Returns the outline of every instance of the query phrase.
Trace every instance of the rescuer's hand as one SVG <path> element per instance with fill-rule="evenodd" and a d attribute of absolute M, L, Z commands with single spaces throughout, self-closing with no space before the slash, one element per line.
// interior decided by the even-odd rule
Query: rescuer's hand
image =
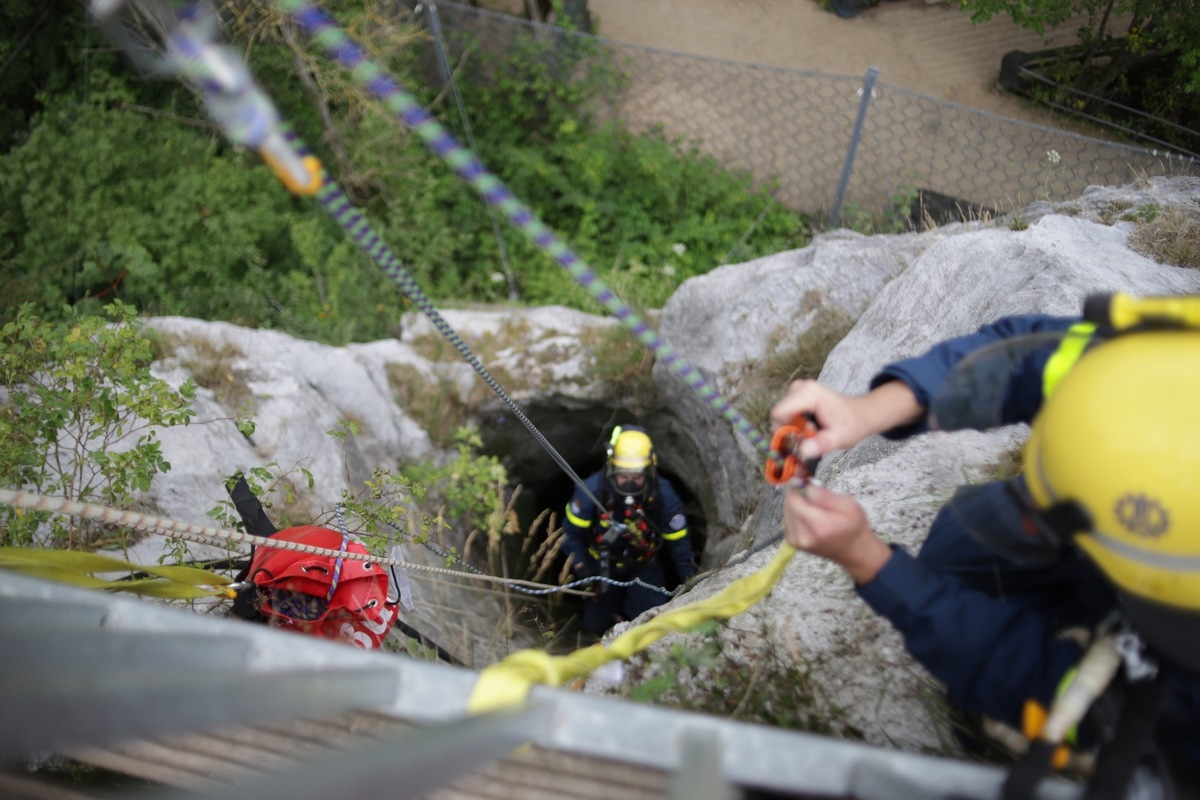
<path fill-rule="evenodd" d="M 842 566 L 857 584 L 867 583 L 875 577 L 892 555 L 890 548 L 871 531 L 863 508 L 850 496 L 836 493 L 813 483 L 801 490 L 789 489 L 784 502 L 784 531 L 787 542 L 796 549 L 826 558 Z"/>
<path fill-rule="evenodd" d="M 899 381 L 885 383 L 864 396 L 849 396 L 834 391 L 813 380 L 793 381 L 784 397 L 776 403 L 771 412 L 771 420 L 774 427 L 788 424 L 805 413 L 813 414 L 818 428 L 816 435 L 801 442 L 799 456 L 805 460 L 814 459 L 832 451 L 851 448 L 867 436 L 919 421 L 925 412 L 907 385 Z"/>

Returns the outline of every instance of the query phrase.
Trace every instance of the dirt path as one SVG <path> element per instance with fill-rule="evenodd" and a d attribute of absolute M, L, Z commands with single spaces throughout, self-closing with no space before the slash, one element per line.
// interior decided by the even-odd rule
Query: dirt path
<path fill-rule="evenodd" d="M 975 27 L 964 12 L 946 3 L 923 0 L 887 0 L 849 20 L 821 9 L 815 0 L 589 0 L 589 7 L 598 22 L 598 34 L 611 39 L 697 55 L 850 76 L 862 76 L 874 65 L 882 82 L 1012 118 L 1051 125 L 1049 117 L 995 87 L 1002 56 L 1012 49 L 1031 51 L 1074 41 L 1076 25 L 1066 24 L 1043 37 L 1014 25 L 1006 16 Z"/>

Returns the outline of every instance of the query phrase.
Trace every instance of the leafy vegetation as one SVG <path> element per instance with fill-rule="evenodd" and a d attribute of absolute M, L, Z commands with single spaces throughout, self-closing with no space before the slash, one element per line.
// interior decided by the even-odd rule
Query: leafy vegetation
<path fill-rule="evenodd" d="M 1045 72 L 1058 86 L 1037 88 L 1035 96 L 1064 108 L 1083 112 L 1098 118 L 1118 121 L 1134 129 L 1189 148 L 1200 146 L 1193 133 L 1181 130 L 1178 126 L 1191 126 L 1200 115 L 1200 0 L 958 0 L 976 23 L 1001 15 L 1010 16 L 1016 24 L 1042 34 L 1052 27 L 1078 22 L 1079 45 L 1061 50 L 1054 64 Z M 1139 116 L 1127 116 L 1109 100 L 1167 120 L 1164 126 Z"/>
<path fill-rule="evenodd" d="M 22 487 L 78 501 L 99 501 L 116 508 L 129 507 L 138 492 L 148 491 L 153 475 L 171 469 L 162 454 L 156 430 L 186 424 L 193 418 L 194 383 L 187 381 L 178 390 L 150 374 L 151 344 L 138 330 L 133 309 L 117 301 L 106 308 L 112 324 L 94 316 L 54 323 L 40 319 L 28 305 L 0 330 L 0 485 Z M 10 507 L 5 508 L 0 540 L 4 545 L 28 545 L 47 515 L 23 513 Z M 82 524 L 55 516 L 49 523 L 49 543 L 68 548 L 94 545 Z"/>
<path fill-rule="evenodd" d="M 0 20 L 46 44 L 54 58 L 26 47 L 6 50 L 15 65 L 0 86 L 22 126 L 5 132 L 12 147 L 0 158 L 0 265 L 11 288 L 0 302 L 0 320 L 11 319 L 20 303 L 34 303 L 45 318 L 56 318 L 65 306 L 87 315 L 118 298 L 148 314 L 176 314 L 278 329 L 334 344 L 388 336 L 405 301 L 389 281 L 312 201 L 292 198 L 253 154 L 230 146 L 177 81 L 142 81 L 115 51 L 91 58 L 80 38 L 77 14 L 40 14 L 35 3 L 17 3 L 0 12 Z M 587 262 L 596 265 L 635 302 L 659 306 L 683 279 L 714 267 L 739 240 L 743 258 L 804 243 L 808 235 L 804 219 L 769 202 L 770 195 L 679 141 L 594 124 L 586 111 L 591 100 L 621 82 L 620 71 L 584 41 L 520 36 L 501 58 L 472 57 L 457 77 L 482 160 Z M 559 303 L 596 311 L 597 305 L 566 271 L 505 223 L 498 237 L 484 202 L 373 99 L 361 96 L 342 69 L 307 53 L 271 7 L 225 5 L 223 38 L 245 52 L 256 75 L 300 135 L 309 142 L 421 286 L 437 303 L 507 300 L 510 273 L 520 300 L 532 304 Z M 327 3 L 373 55 L 453 127 L 463 124 L 455 109 L 437 104 L 439 81 L 427 82 L 418 65 L 424 41 L 402 27 L 398 12 L 377 0 L 366 4 Z"/>
<path fill-rule="evenodd" d="M 484 532 L 491 539 L 499 536 L 506 526 L 504 492 L 507 481 L 507 472 L 496 457 L 480 455 L 477 451 L 482 448 L 482 440 L 474 429 L 460 428 L 455 435 L 457 455 L 444 466 L 418 465 L 409 469 L 406 475 L 412 482 L 426 487 L 428 503 L 436 504 L 437 517 L 452 520 L 464 528 Z"/>

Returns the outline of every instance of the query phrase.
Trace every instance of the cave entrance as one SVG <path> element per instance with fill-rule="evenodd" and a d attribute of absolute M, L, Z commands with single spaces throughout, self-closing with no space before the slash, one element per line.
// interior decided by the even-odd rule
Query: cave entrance
<path fill-rule="evenodd" d="M 519 534 L 506 538 L 503 554 L 505 574 L 515 578 L 532 579 L 548 584 L 562 584 L 566 558 L 560 552 L 551 559 L 533 560 L 552 532 L 561 527 L 565 509 L 576 487 L 575 481 L 507 408 L 481 415 L 482 453 L 498 458 L 508 471 L 510 491 L 522 487 L 513 507 L 516 514 Z M 702 489 L 691 485 L 686 476 L 695 472 L 673 462 L 669 449 L 659 449 L 654 422 L 636 414 L 615 412 L 608 406 L 588 409 L 527 408 L 522 411 L 582 481 L 604 467 L 604 450 L 614 425 L 630 424 L 643 426 L 655 444 L 660 476 L 670 481 L 684 504 L 693 549 L 698 563 L 707 538 L 707 519 L 698 497 Z M 547 622 L 563 637 L 575 643 L 582 598 L 573 595 L 557 594 L 532 600 L 524 614 L 543 631 Z M 674 568 L 665 552 L 661 550 L 669 590 L 677 585 Z"/>

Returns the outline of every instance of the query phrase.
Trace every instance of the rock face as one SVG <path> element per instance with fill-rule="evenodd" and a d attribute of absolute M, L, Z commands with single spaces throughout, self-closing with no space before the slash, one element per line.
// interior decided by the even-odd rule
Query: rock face
<path fill-rule="evenodd" d="M 1087 293 L 1105 291 L 1156 294 L 1200 292 L 1200 271 L 1160 264 L 1129 249 L 1128 236 L 1150 210 L 1175 205 L 1197 210 L 1200 181 L 1176 178 L 1116 189 L 1094 188 L 1073 204 L 1036 204 L 1003 222 L 957 224 L 922 233 L 868 237 L 841 230 L 820 235 L 807 248 L 717 269 L 683 284 L 661 311 L 659 334 L 726 397 L 739 397 L 758 364 L 785 356 L 797 338 L 834 311 L 854 324 L 826 359 L 819 380 L 836 389 L 858 394 L 882 365 L 1007 314 L 1034 312 L 1077 314 Z M 542 507 L 558 511 L 571 488 L 559 463 L 530 435 L 515 412 L 493 394 L 424 317 L 409 315 L 398 339 L 333 349 L 274 333 L 174 318 L 150 320 L 175 345 L 155 370 L 173 382 L 204 373 L 196 417 L 212 421 L 163 434 L 163 452 L 174 468 L 155 480 L 148 501 L 166 516 L 199 523 L 224 496 L 221 479 L 235 470 L 276 463 L 284 470 L 303 465 L 316 479 L 311 492 L 299 486 L 308 509 L 327 513 L 344 489 L 355 490 L 374 469 L 449 457 L 446 437 L 430 435 L 446 418 L 429 410 L 455 404 L 525 488 L 560 484 L 535 496 Z M 614 345 L 613 321 L 562 308 L 443 312 L 447 321 L 562 458 L 583 476 L 598 465 L 604 435 L 614 423 L 638 421 L 651 431 L 663 470 L 677 480 L 706 543 L 702 568 L 717 571 L 671 605 L 699 600 L 765 565 L 777 548 L 744 554 L 780 534 L 782 495 L 762 481 L 760 455 L 666 366 L 654 366 L 651 402 L 598 379 L 596 365 Z M 870 742 L 926 751 L 946 750 L 950 731 L 927 698 L 930 678 L 906 656 L 899 637 L 861 603 L 838 568 L 798 555 L 771 596 L 730 622 L 720 633 L 730 659 L 749 659 L 768 648 L 806 666 L 817 692 Z M 823 461 L 820 476 L 829 487 L 858 497 L 878 532 L 907 549 L 917 548 L 938 506 L 964 477 L 1022 439 L 1023 430 L 1007 430 L 987 435 L 966 433 L 890 444 L 874 438 Z M 503 599 L 417 579 L 418 611 L 409 619 L 475 667 L 533 642 L 528 634 L 505 635 Z M 229 419 L 241 403 L 249 403 L 259 428 L 244 438 Z M 360 432 L 338 440 L 325 433 L 351 420 Z M 409 547 L 405 554 L 414 561 L 422 547 Z M 593 680 L 589 691 L 614 690 Z"/>
<path fill-rule="evenodd" d="M 153 365 L 155 374 L 177 385 L 190 376 L 199 383 L 194 424 L 159 432 L 163 454 L 173 468 L 155 479 L 145 502 L 166 518 L 211 526 L 205 513 L 227 499 L 223 480 L 236 471 L 266 468 L 282 476 L 298 500 L 283 508 L 284 488 L 278 488 L 266 499 L 275 501 L 274 520 L 284 513 L 297 525 L 315 521 L 336 528 L 331 511 L 344 492 L 357 493 L 375 469 L 395 470 L 424 461 L 445 461 L 451 450 L 435 445 L 426 429 L 442 422 L 438 410 L 423 406 L 479 408 L 482 382 L 424 317 L 408 315 L 402 322 L 402 338 L 335 348 L 271 332 L 181 318 L 154 318 L 147 322 L 163 339 L 170 354 Z M 605 402 L 607 387 L 592 377 L 583 341 L 614 322 L 569 309 L 550 307 L 522 312 L 445 312 L 444 321 L 476 355 L 487 355 L 488 368 L 521 408 L 529 409 L 551 397 L 556 405 L 586 407 Z M 483 666 L 510 651 L 533 645 L 530 633 L 514 623 L 500 591 L 481 591 L 468 580 L 415 572 L 412 576 L 416 606 L 404 619 L 465 664 Z M 429 548 L 407 544 L 404 559 L 433 569 L 446 567 L 441 553 L 464 546 L 464 538 L 447 532 Z M 491 430 L 506 426 L 517 436 L 525 431 L 500 411 L 487 410 L 473 421 Z M 152 564 L 163 550 L 161 538 L 144 539 L 130 555 Z M 233 419 L 242 410 L 256 422 L 254 434 L 243 437 Z M 222 557 L 224 552 L 200 545 L 190 547 L 195 556 Z M 550 426 L 546 434 L 574 433 Z M 313 476 L 311 489 L 302 470 Z M 358 432 L 345 432 L 352 421 Z"/>
<path fill-rule="evenodd" d="M 959 224 L 925 234 L 859 239 L 861 252 L 878 252 L 880 240 L 894 242 L 888 270 L 862 270 L 854 287 L 835 290 L 818 281 L 840 275 L 833 269 L 818 272 L 819 254 L 785 263 L 790 253 L 722 269 L 688 282 L 663 308 L 663 335 L 720 384 L 736 365 L 734 355 L 748 361 L 770 357 L 771 338 L 741 333 L 751 319 L 763 330 L 786 325 L 799 337 L 810 320 L 800 300 L 813 294 L 841 299 L 858 321 L 828 356 L 818 380 L 851 395 L 866 391 L 870 377 L 889 361 L 920 353 L 940 340 L 969 332 L 1001 316 L 1022 313 L 1078 314 L 1088 293 L 1117 291 L 1150 295 L 1200 293 L 1200 271 L 1157 263 L 1128 248 L 1134 211 L 1178 205 L 1196 212 L 1200 198 L 1200 180 L 1183 179 L 1115 190 L 1096 188 L 1058 212 L 1047 205 L 1030 206 L 1015 229 Z M 900 637 L 858 599 L 848 578 L 822 560 L 799 554 L 770 596 L 730 622 L 725 639 L 769 639 L 765 647 L 792 653 L 805 662 L 827 700 L 872 742 L 920 750 L 945 749 L 951 733 L 935 704 L 922 700 L 931 679 L 906 655 Z M 824 459 L 817 476 L 833 490 L 852 494 L 862 503 L 875 530 L 914 553 L 939 507 L 965 478 L 1025 438 L 1026 428 L 1011 428 L 992 433 L 931 434 L 893 444 L 874 436 L 851 450 Z M 739 466 L 704 462 L 697 468 L 738 478 L 712 490 L 721 503 L 754 510 L 736 544 L 743 547 L 772 540 L 781 533 L 782 493 L 757 478 L 757 458 Z M 770 546 L 736 566 L 719 572 L 663 609 L 699 600 L 762 567 L 777 551 Z M 689 426 L 699 452 L 721 452 L 725 459 L 750 451 L 729 428 L 700 423 Z M 818 238 L 806 251 L 847 246 L 846 233 Z M 735 280 L 764 301 L 757 309 L 746 307 L 730 281 Z M 719 355 L 703 350 L 726 337 L 734 341 Z M 655 372 L 665 393 L 677 383 L 671 376 Z M 679 637 L 669 637 L 655 647 L 668 648 Z M 690 303 L 707 311 L 690 315 Z"/>

